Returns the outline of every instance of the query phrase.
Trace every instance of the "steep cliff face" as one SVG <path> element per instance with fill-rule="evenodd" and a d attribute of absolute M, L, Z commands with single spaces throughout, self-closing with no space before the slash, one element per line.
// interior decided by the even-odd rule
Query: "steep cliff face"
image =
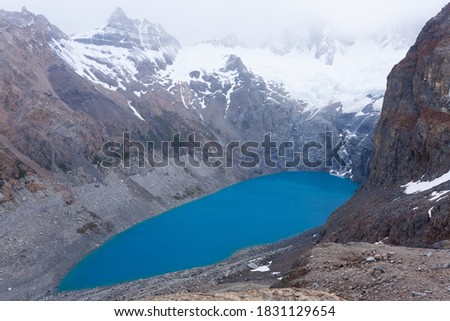
<path fill-rule="evenodd" d="M 376 132 L 374 156 L 371 165 L 371 172 L 367 182 L 351 200 L 331 216 L 326 226 L 324 236 L 326 240 L 339 241 L 361 240 L 378 241 L 387 238 L 388 242 L 399 244 L 428 245 L 450 238 L 450 147 L 450 3 L 434 18 L 427 23 L 404 59 L 390 73 L 380 121 Z"/>

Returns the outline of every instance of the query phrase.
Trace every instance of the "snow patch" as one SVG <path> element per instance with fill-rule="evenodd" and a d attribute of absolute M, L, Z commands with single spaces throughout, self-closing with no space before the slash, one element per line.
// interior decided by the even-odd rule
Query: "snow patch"
<path fill-rule="evenodd" d="M 270 267 L 272 263 L 272 261 L 271 261 L 267 264 L 269 265 L 258 266 L 260 267 L 251 270 L 251 272 L 268 272 L 270 271 Z"/>
<path fill-rule="evenodd" d="M 434 208 L 434 206 L 432 207 L 428 210 L 428 215 L 430 219 L 432 216 L 432 211 Z"/>
<path fill-rule="evenodd" d="M 329 174 L 333 176 L 335 176 L 341 178 L 353 178 L 352 169 L 353 168 L 342 168 L 342 171 L 340 172 L 336 170 L 330 170 Z"/>
<path fill-rule="evenodd" d="M 86 44 L 75 41 L 75 39 L 90 36 L 89 35 L 74 36 L 70 39 L 66 39 L 54 40 L 49 44 L 55 53 L 70 65 L 76 73 L 85 78 L 110 90 L 118 88 L 106 83 L 100 79 L 107 79 L 116 80 L 119 88 L 126 89 L 123 83 L 138 82 L 136 76 L 138 72 L 135 64 L 142 61 L 148 61 L 156 64 L 156 60 L 164 61 L 164 50 L 157 51 L 137 48 L 125 48 L 107 45 L 98 46 L 93 44 Z M 140 97 L 140 92 L 134 91 L 135 95 Z"/>
<path fill-rule="evenodd" d="M 280 84 L 292 98 L 301 100 L 307 103 L 306 110 L 312 111 L 336 102 L 342 102 L 343 112 L 357 112 L 374 101 L 370 97 L 383 95 L 386 84 L 385 80 L 393 65 L 403 58 L 406 53 L 407 48 L 396 50 L 389 46 L 381 47 L 369 41 L 360 41 L 346 48 L 345 52 L 337 53 L 332 65 L 327 65 L 314 57 L 314 48 L 299 50 L 294 50 L 284 55 L 278 55 L 268 49 L 229 48 L 205 43 L 197 45 L 183 47 L 175 59 L 174 64 L 161 72 L 161 76 L 167 75 L 176 82 L 184 82 L 189 83 L 191 80 L 190 73 L 195 70 L 210 74 L 215 73 L 220 75 L 220 71 L 224 66 L 229 56 L 233 54 L 241 58 L 244 64 L 254 73 L 260 76 L 268 83 Z M 382 99 L 378 99 L 373 106 L 376 111 L 381 109 Z M 231 78 L 229 83 L 233 83 Z"/>
<path fill-rule="evenodd" d="M 447 191 L 438 192 L 434 191 L 433 193 L 432 191 L 431 198 L 428 200 L 433 201 L 438 201 L 444 198 L 443 196 L 448 193 L 450 192 L 450 190 L 445 190 Z"/>
<path fill-rule="evenodd" d="M 185 99 L 183 93 L 183 89 L 181 85 L 180 87 L 180 93 L 181 99 L 183 104 L 186 109 L 189 109 L 187 105 L 186 104 Z"/>
<path fill-rule="evenodd" d="M 442 184 L 450 180 L 450 171 L 431 181 L 420 181 L 414 182 L 412 181 L 407 184 L 400 186 L 405 189 L 404 193 L 407 194 L 412 194 L 429 190 Z"/>
<path fill-rule="evenodd" d="M 266 272 L 270 271 L 270 267 L 268 266 L 261 266 L 255 269 L 251 270 L 253 272 Z"/>

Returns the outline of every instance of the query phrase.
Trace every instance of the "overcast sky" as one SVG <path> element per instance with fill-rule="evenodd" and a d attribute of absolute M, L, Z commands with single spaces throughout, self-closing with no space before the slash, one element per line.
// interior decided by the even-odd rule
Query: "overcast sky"
<path fill-rule="evenodd" d="M 311 24 L 323 26 L 345 33 L 358 34 L 372 33 L 383 27 L 399 24 L 417 23 L 421 25 L 438 13 L 448 1 L 444 0 L 169 0 L 101 0 L 97 1 L 75 0 L 54 1 L 46 0 L 0 0 L 0 9 L 20 11 L 23 5 L 30 11 L 44 15 L 67 34 L 71 34 L 88 31 L 103 24 L 118 5 L 122 7 L 129 17 L 141 19 L 146 18 L 151 21 L 161 23 L 166 30 L 173 35 L 183 44 L 191 44 L 223 37 L 230 33 L 234 33 L 245 42 L 255 45 L 270 36 L 276 37 L 287 29 L 293 35 L 299 34 Z"/>

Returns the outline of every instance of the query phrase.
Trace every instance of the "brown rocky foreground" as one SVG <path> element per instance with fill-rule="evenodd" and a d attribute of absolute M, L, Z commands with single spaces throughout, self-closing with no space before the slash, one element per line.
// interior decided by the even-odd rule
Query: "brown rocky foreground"
<path fill-rule="evenodd" d="M 353 243 L 345 244 L 325 243 L 316 247 L 302 257 L 281 282 L 278 286 L 292 286 L 329 291 L 347 300 L 450 300 L 450 249 L 442 249 L 409 248 L 381 244 Z"/>
<path fill-rule="evenodd" d="M 149 297 L 148 300 L 204 301 L 208 300 L 213 301 L 273 300 L 277 301 L 314 300 L 430 300 L 450 300 L 450 249 L 442 249 L 409 248 L 383 244 L 353 243 L 343 244 L 325 243 L 303 253 L 282 280 L 270 288 L 259 285 L 253 281 L 230 283 L 226 282 L 209 288 L 205 287 L 201 292 L 181 293 Z M 272 274 L 268 270 L 267 275 Z"/>

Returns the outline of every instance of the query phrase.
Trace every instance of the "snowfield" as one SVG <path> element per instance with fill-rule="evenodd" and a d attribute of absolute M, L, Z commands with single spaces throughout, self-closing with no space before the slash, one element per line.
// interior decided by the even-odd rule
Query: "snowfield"
<path fill-rule="evenodd" d="M 230 55 L 238 56 L 247 68 L 266 82 L 283 88 L 289 97 L 306 102 L 305 112 L 314 112 L 333 103 L 340 103 L 343 113 L 355 113 L 359 116 L 366 115 L 361 109 L 372 103 L 375 110 L 381 110 L 382 100 L 386 85 L 386 78 L 393 66 L 405 56 L 407 49 L 412 44 L 381 43 L 375 39 L 368 39 L 346 44 L 325 37 L 322 43 L 294 47 L 281 54 L 267 48 L 257 48 L 229 47 L 214 43 L 202 43 L 197 45 L 185 46 L 178 49 L 169 46 L 151 49 L 145 46 L 126 48 L 103 44 L 82 43 L 77 40 L 87 38 L 101 31 L 101 27 L 90 33 L 73 36 L 69 39 L 54 40 L 50 44 L 54 51 L 71 66 L 81 76 L 110 90 L 128 90 L 130 82 L 138 85 L 132 87 L 144 89 L 152 82 L 158 83 L 170 91 L 176 84 L 189 83 L 192 79 L 190 75 L 191 71 L 199 71 L 203 74 L 214 74 L 223 83 L 233 85 L 226 98 L 240 85 L 236 81 L 236 72 L 223 72 Z M 174 62 L 159 68 L 156 75 L 151 76 L 151 81 L 146 74 L 139 74 L 137 63 L 148 62 L 158 66 L 169 55 Z M 133 93 L 139 97 L 139 90 Z M 144 84 L 142 76 L 146 79 Z"/>
<path fill-rule="evenodd" d="M 400 186 L 405 189 L 404 193 L 407 194 L 412 194 L 426 191 L 438 186 L 446 182 L 450 181 L 450 171 L 431 181 L 424 181 L 410 182 L 405 185 Z"/>
<path fill-rule="evenodd" d="M 189 73 L 196 70 L 210 74 L 215 72 L 220 74 L 221 69 L 225 66 L 229 56 L 233 54 L 241 58 L 244 64 L 254 73 L 260 76 L 267 82 L 271 82 L 282 85 L 292 98 L 302 100 L 308 104 L 307 110 L 313 110 L 321 108 L 335 102 L 341 102 L 344 112 L 358 112 L 373 100 L 367 95 L 376 96 L 383 96 L 386 85 L 386 78 L 393 66 L 406 55 L 406 49 L 396 49 L 390 46 L 381 47 L 372 42 L 368 41 L 344 47 L 334 55 L 333 65 L 327 65 L 321 60 L 314 57 L 315 48 L 300 50 L 296 49 L 284 55 L 277 54 L 268 49 L 250 49 L 238 47 L 230 48 L 206 43 L 193 46 L 181 47 L 173 65 L 161 72 L 162 77 L 171 79 L 177 82 L 187 82 L 191 80 Z M 382 101 L 373 106 L 380 110 Z"/>

